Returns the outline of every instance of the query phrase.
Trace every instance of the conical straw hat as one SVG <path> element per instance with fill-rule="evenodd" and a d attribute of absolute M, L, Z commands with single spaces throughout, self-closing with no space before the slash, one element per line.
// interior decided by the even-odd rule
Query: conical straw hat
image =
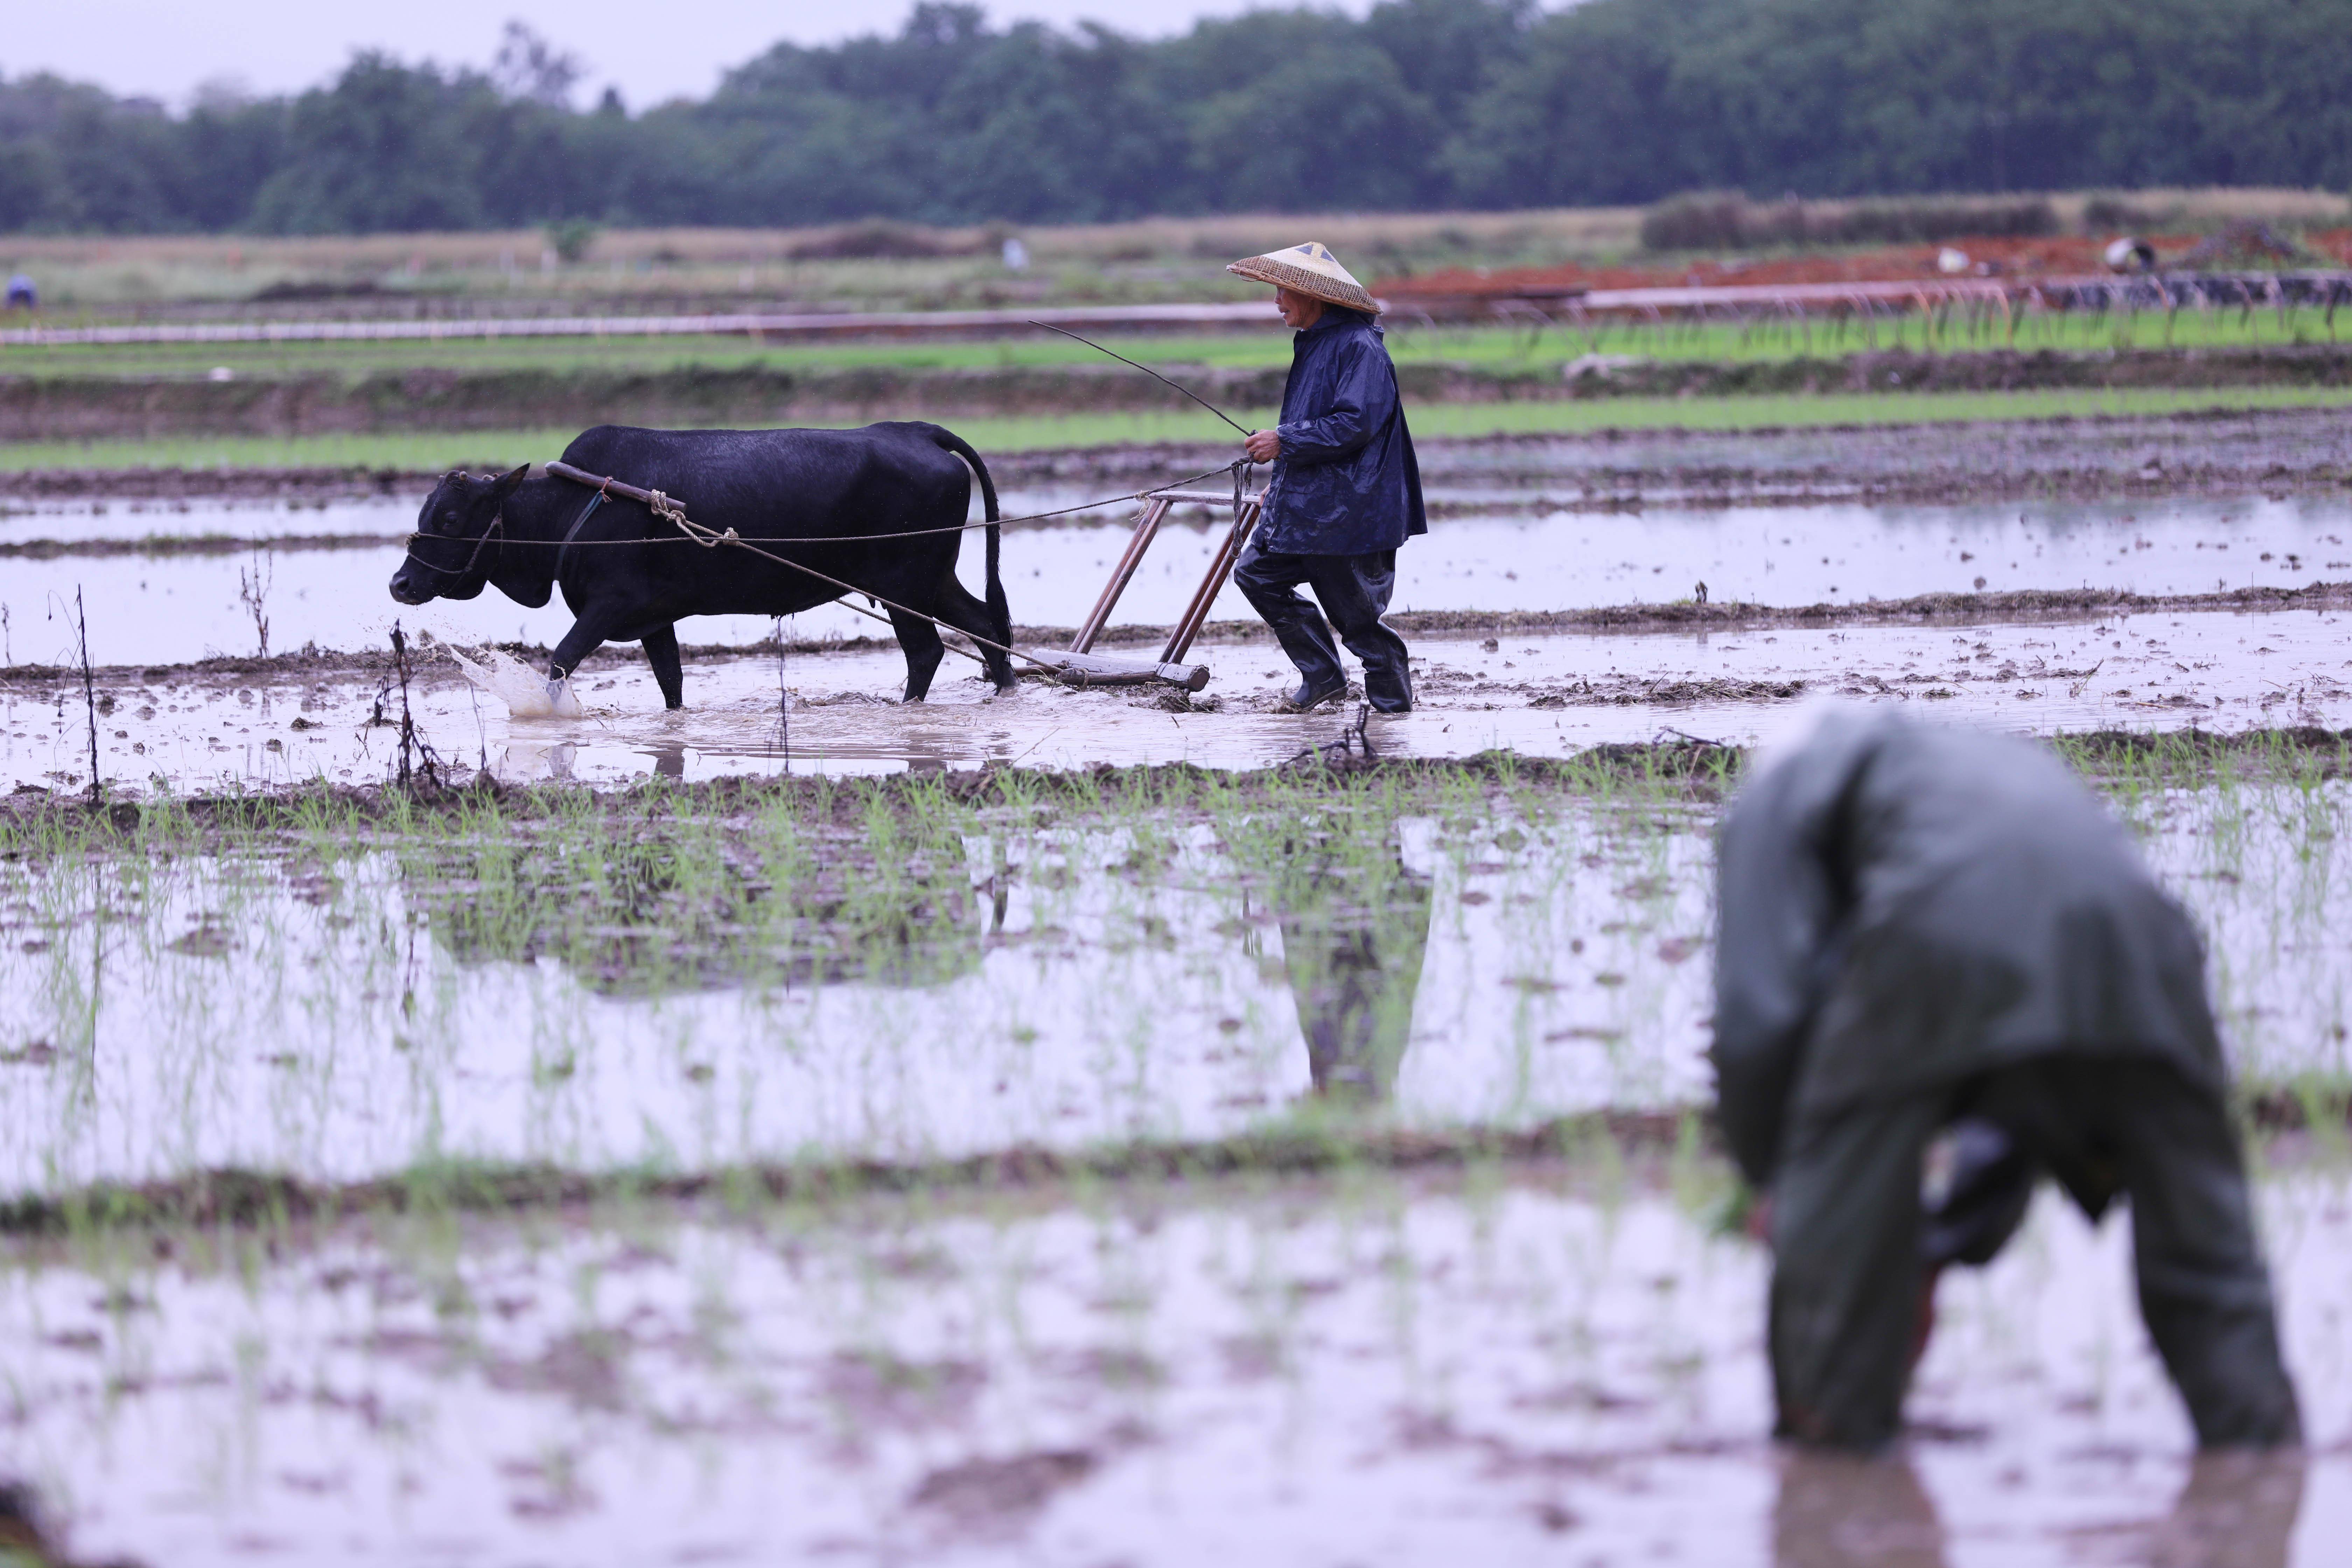
<path fill-rule="evenodd" d="M 1275 285 L 1328 302 L 1373 314 L 1380 313 L 1380 303 L 1341 266 L 1326 246 L 1312 241 L 1230 263 L 1226 270 L 1243 277 Z"/>

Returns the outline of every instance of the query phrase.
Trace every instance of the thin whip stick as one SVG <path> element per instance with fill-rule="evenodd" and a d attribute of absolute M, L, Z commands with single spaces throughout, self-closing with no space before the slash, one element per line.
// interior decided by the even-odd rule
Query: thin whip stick
<path fill-rule="evenodd" d="M 1213 405 L 1169 377 L 1073 331 L 1033 320 L 1028 324 L 1068 337 L 1151 376 L 1181 394 L 1213 414 L 1246 437 L 1252 433 Z"/>

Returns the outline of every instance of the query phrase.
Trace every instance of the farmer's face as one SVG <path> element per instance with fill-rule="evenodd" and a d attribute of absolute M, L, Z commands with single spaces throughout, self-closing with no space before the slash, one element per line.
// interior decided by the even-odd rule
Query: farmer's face
<path fill-rule="evenodd" d="M 1323 312 L 1325 306 L 1322 300 L 1278 286 L 1275 302 L 1286 325 L 1296 331 L 1303 331 L 1314 325 Z"/>

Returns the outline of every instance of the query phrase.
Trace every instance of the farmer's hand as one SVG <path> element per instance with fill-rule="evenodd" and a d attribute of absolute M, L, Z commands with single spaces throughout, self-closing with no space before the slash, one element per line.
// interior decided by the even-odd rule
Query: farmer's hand
<path fill-rule="evenodd" d="M 1246 455 L 1255 463 L 1271 463 L 1281 454 L 1280 439 L 1276 432 L 1260 429 L 1250 434 L 1244 443 Z"/>

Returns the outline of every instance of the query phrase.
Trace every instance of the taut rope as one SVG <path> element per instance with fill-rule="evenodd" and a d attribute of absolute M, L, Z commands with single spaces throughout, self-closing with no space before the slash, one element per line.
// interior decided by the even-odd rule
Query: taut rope
<path fill-rule="evenodd" d="M 597 490 L 562 541 L 511 539 L 504 531 L 502 509 L 477 542 L 465 567 L 453 571 L 417 556 L 413 533 L 405 548 L 407 558 L 446 576 L 470 574 L 491 534 L 498 533 L 501 551 L 512 544 L 559 548 L 558 566 L 572 548 L 691 542 L 709 550 L 730 545 L 924 622 L 1065 679 L 1066 673 L 1047 662 L 887 599 L 803 563 L 758 547 L 761 544 L 832 544 L 930 535 L 1055 517 L 1150 496 L 1152 490 L 1138 491 L 1051 511 L 928 529 L 856 536 L 744 539 L 731 527 L 720 531 L 692 521 L 681 503 L 659 489 L 643 489 L 609 476 L 598 476 L 560 461 L 546 465 L 546 472 Z M 613 494 L 638 501 L 680 531 L 677 536 L 652 539 L 600 541 L 579 540 L 576 534 L 598 505 Z M 1250 459 L 1244 458 L 1156 489 L 1175 489 L 1231 469 L 1239 497 Z M 836 598 L 846 609 L 898 629 L 889 617 Z M 943 639 L 943 647 L 984 665 L 982 656 Z"/>

